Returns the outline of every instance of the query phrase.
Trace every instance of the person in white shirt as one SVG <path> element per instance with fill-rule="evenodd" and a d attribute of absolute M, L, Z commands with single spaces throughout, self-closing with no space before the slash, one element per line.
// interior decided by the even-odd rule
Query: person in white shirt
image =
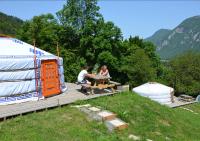
<path fill-rule="evenodd" d="M 81 71 L 78 75 L 77 81 L 79 82 L 77 83 L 86 84 L 90 84 L 92 83 L 88 81 L 87 78 L 92 78 L 93 76 L 93 75 L 88 73 L 87 70 L 88 70 L 88 66 L 84 66 Z"/>

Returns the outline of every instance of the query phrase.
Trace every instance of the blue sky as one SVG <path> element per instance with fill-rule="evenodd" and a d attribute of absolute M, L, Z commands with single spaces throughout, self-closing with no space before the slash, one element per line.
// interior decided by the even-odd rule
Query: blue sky
<path fill-rule="evenodd" d="M 156 31 L 162 28 L 173 29 L 181 22 L 185 19 L 192 16 L 200 15 L 200 1 L 196 0 L 182 0 L 184 1 L 178 0 L 175 1 L 171 0 L 166 1 L 160 0 L 156 0 L 152 1 L 148 0 L 102 0 L 97 4 L 101 7 L 100 11 L 103 15 L 106 21 L 113 21 L 117 26 L 121 28 L 124 37 L 126 38 L 130 36 L 130 35 L 135 36 L 137 35 L 143 38 L 149 37 Z M 62 8 L 62 7 L 66 0 L 45 0 L 41 1 L 37 0 L 0 0 L 0 11 L 10 15 L 16 16 L 24 20 L 31 19 L 33 16 L 42 14 L 49 13 L 55 14 L 58 10 Z"/>

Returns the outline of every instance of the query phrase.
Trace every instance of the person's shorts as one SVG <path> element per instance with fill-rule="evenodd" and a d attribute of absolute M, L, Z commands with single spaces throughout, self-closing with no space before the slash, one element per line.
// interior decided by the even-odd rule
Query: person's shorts
<path fill-rule="evenodd" d="M 86 80 L 82 80 L 82 81 L 78 83 L 82 84 L 87 84 L 89 82 Z"/>

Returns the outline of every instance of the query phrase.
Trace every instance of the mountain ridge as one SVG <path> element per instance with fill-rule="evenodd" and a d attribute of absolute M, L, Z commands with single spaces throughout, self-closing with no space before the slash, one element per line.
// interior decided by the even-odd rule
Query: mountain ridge
<path fill-rule="evenodd" d="M 164 29 L 166 31 L 163 31 L 163 29 L 156 31 L 153 35 L 145 39 L 145 40 L 153 42 L 157 47 L 157 52 L 163 60 L 164 59 L 169 59 L 175 56 L 183 53 L 190 50 L 193 51 L 200 51 L 200 15 L 198 15 L 196 16 L 190 17 L 186 19 L 178 25 L 178 26 L 171 30 L 169 29 Z M 164 36 L 160 36 L 164 34 L 166 35 Z M 166 33 L 161 33 L 164 32 Z"/>

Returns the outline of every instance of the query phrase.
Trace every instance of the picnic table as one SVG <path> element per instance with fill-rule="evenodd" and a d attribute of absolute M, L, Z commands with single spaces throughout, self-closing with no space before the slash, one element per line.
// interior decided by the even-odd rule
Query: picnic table
<path fill-rule="evenodd" d="M 91 78 L 94 80 L 94 85 L 84 84 L 82 84 L 82 86 L 90 90 L 90 94 L 94 94 L 94 89 L 105 89 L 109 88 L 113 91 L 111 92 L 115 92 L 115 88 L 114 90 L 115 84 L 110 84 L 109 82 L 111 78 L 111 77 L 104 76 L 100 75 L 95 75 Z"/>
<path fill-rule="evenodd" d="M 110 77 L 99 75 L 94 75 L 93 80 L 94 78 L 95 84 L 93 85 L 98 85 L 98 83 L 105 84 L 106 82 L 110 82 L 108 81 L 112 78 Z"/>

